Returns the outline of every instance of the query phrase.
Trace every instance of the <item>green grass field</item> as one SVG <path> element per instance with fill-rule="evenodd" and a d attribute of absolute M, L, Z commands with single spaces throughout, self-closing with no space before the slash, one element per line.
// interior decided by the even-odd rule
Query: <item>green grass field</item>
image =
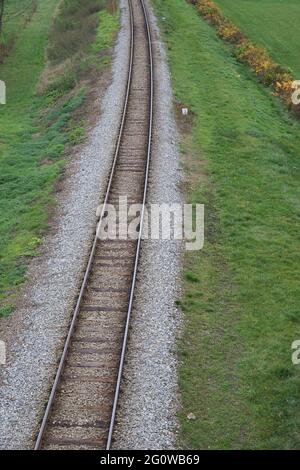
<path fill-rule="evenodd" d="M 183 407 L 179 414 L 181 425 L 180 447 L 199 449 L 294 449 L 300 447 L 300 368 L 291 363 L 291 342 L 300 337 L 300 291 L 298 283 L 300 255 L 299 220 L 300 198 L 300 160 L 299 139 L 300 125 L 287 115 L 279 103 L 254 79 L 248 69 L 235 61 L 226 45 L 217 37 L 216 33 L 185 0 L 154 0 L 167 46 L 176 101 L 190 108 L 193 119 L 192 132 L 183 136 L 182 159 L 192 182 L 187 189 L 188 200 L 205 204 L 206 229 L 205 246 L 202 251 L 186 255 L 185 293 L 180 302 L 185 315 L 185 330 L 180 345 L 180 389 Z M 289 2 L 281 3 L 281 13 L 288 17 Z M 236 2 L 251 10 L 255 2 Z M 197 419 L 188 421 L 187 416 L 192 411 Z"/>
<path fill-rule="evenodd" d="M 265 46 L 270 54 L 278 63 L 291 68 L 296 79 L 300 79 L 300 56 L 299 52 L 300 30 L 299 26 L 300 22 L 300 2 L 295 0 L 214 0 L 224 14 L 236 24 L 252 41 Z"/>
<path fill-rule="evenodd" d="M 40 240 L 35 230 L 40 227 L 47 221 L 40 204 L 43 192 L 47 199 L 45 188 L 47 184 L 57 176 L 58 169 L 56 165 L 52 167 L 39 167 L 37 161 L 40 156 L 33 137 L 34 127 L 32 112 L 35 86 L 44 64 L 44 54 L 50 22 L 59 0 L 51 0 L 47 2 L 40 1 L 37 10 L 27 25 L 24 17 L 31 2 L 25 0 L 19 1 L 7 2 L 5 19 L 12 17 L 12 21 L 7 20 L 4 25 L 4 33 L 9 34 L 14 34 L 15 42 L 13 50 L 0 67 L 0 78 L 6 82 L 7 92 L 7 104 L 0 107 L 0 179 L 1 189 L 0 212 L 0 298 L 5 299 L 8 292 L 12 293 L 15 287 L 20 281 L 25 271 L 25 265 L 20 261 L 21 257 L 30 256 Z M 9 313 L 12 303 L 2 303 L 0 312 L 4 314 Z"/>
<path fill-rule="evenodd" d="M 4 26 L 4 36 L 14 36 L 14 45 L 9 55 L 0 66 L 0 79 L 6 81 L 7 93 L 7 105 L 0 105 L 0 188 L 1 192 L 0 207 L 0 317 L 11 312 L 19 285 L 24 279 L 28 258 L 35 255 L 48 222 L 50 210 L 54 202 L 54 185 L 58 178 L 65 163 L 65 150 L 82 138 L 84 131 L 80 124 L 73 121 L 73 113 L 83 102 L 87 91 L 80 86 L 81 74 L 87 74 L 90 67 L 102 68 L 106 49 L 112 46 L 115 32 L 118 27 L 118 14 L 112 15 L 106 11 L 107 0 L 75 0 L 71 3 L 57 0 L 14 0 L 7 2 Z M 49 76 L 52 67 L 51 50 L 56 50 L 55 64 L 63 71 L 62 75 L 57 70 L 53 73 L 54 79 L 42 87 L 44 92 L 37 97 L 36 90 L 46 62 L 45 57 L 46 45 L 48 53 L 47 70 Z M 59 3 L 62 7 L 53 25 L 53 16 Z M 67 59 L 73 66 L 69 69 L 63 65 Z"/>

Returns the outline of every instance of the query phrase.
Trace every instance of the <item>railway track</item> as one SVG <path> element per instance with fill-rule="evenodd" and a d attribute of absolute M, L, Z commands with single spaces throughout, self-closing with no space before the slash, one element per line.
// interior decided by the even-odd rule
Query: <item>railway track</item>
<path fill-rule="evenodd" d="M 88 263 L 53 385 L 35 445 L 35 449 L 107 449 L 111 448 L 122 375 L 140 251 L 143 214 L 143 209 L 140 215 L 140 230 L 137 240 L 102 240 L 95 236 Z M 143 0 L 128 0 L 130 23 L 130 53 L 128 69 L 128 78 L 119 135 L 99 224 L 103 222 L 108 204 L 117 205 L 120 197 L 127 197 L 128 203 L 138 203 L 145 207 L 151 149 L 153 110 L 153 66 L 150 29 L 147 14 Z"/>

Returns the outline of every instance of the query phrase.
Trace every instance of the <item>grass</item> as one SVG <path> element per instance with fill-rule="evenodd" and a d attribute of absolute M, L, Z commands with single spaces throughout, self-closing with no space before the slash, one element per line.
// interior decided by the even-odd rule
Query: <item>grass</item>
<path fill-rule="evenodd" d="M 215 0 L 215 3 L 220 7 L 224 14 L 236 24 L 253 41 L 266 47 L 271 56 L 279 63 L 292 69 L 296 78 L 300 77 L 300 63 L 298 50 L 298 46 L 300 39 L 299 20 L 300 16 L 300 4 L 298 0 L 258 0 L 244 1 L 246 0 Z"/>
<path fill-rule="evenodd" d="M 182 406 L 179 416 L 181 426 L 180 447 L 192 449 L 294 449 L 300 446 L 299 424 L 300 368 L 291 364 L 291 342 L 300 336 L 300 291 L 297 279 L 300 253 L 299 224 L 300 169 L 299 162 L 299 126 L 251 75 L 247 68 L 236 62 L 214 31 L 197 13 L 194 8 L 183 0 L 153 0 L 163 30 L 167 48 L 176 100 L 189 108 L 193 119 L 191 130 L 183 135 L 182 158 L 190 183 L 187 189 L 188 198 L 195 203 L 205 203 L 206 231 L 204 250 L 186 255 L 184 295 L 180 302 L 185 315 L 185 330 L 179 346 L 180 367 L 179 371 Z M 196 420 L 187 420 L 187 414 L 194 413 Z"/>
<path fill-rule="evenodd" d="M 78 109 L 83 103 L 88 92 L 90 74 L 97 73 L 97 69 L 102 67 L 101 54 L 108 55 L 108 48 L 112 46 L 114 35 L 118 25 L 117 13 L 109 14 L 105 9 L 109 2 L 105 0 L 88 0 L 82 3 L 78 0 L 67 0 L 60 2 L 58 0 L 38 1 L 30 17 L 26 8 L 29 0 L 18 1 L 20 14 L 17 23 L 9 23 L 9 10 L 7 10 L 6 34 L 14 35 L 14 45 L 9 55 L 0 67 L 0 78 L 6 82 L 7 90 L 7 104 L 0 107 L 0 183 L 1 189 L 0 212 L 0 316 L 6 316 L 12 311 L 15 297 L 19 286 L 24 280 L 29 258 L 36 255 L 43 235 L 48 226 L 49 215 L 54 203 L 54 193 L 55 185 L 65 164 L 70 146 L 81 142 L 85 135 L 84 123 L 78 119 Z M 95 46 L 96 37 L 98 42 L 103 30 L 107 39 L 106 17 L 110 20 L 110 35 L 104 45 Z M 59 49 L 59 54 L 54 57 L 52 52 L 64 38 L 64 50 Z M 80 38 L 80 44 L 75 46 L 73 41 Z M 8 7 L 15 7 L 15 2 L 8 2 Z M 25 27 L 20 30 L 16 27 L 21 24 Z M 56 12 L 55 21 L 51 20 Z M 60 9 L 56 10 L 59 3 Z"/>
<path fill-rule="evenodd" d="M 13 46 L 15 41 L 20 35 L 20 33 L 30 20 L 32 16 L 35 12 L 38 4 L 38 0 L 11 0 L 5 1 L 4 10 L 3 23 L 3 27 L 2 32 L 0 36 L 0 64 L 9 53 Z"/>

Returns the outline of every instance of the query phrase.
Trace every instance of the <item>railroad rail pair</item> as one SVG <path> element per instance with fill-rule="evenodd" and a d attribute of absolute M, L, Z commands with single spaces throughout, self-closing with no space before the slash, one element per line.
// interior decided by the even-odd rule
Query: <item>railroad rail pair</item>
<path fill-rule="evenodd" d="M 99 221 L 100 226 L 104 221 L 108 204 L 117 204 L 120 197 L 127 197 L 128 203 L 138 203 L 142 205 L 138 236 L 137 240 L 102 240 L 96 235 L 91 248 L 88 262 L 53 384 L 35 445 L 35 449 L 111 449 L 123 371 L 140 254 L 144 211 L 146 200 L 151 152 L 153 116 L 154 76 L 150 26 L 146 7 L 143 0 L 128 0 L 130 31 L 130 47 L 127 82 L 120 128 L 103 206 Z"/>

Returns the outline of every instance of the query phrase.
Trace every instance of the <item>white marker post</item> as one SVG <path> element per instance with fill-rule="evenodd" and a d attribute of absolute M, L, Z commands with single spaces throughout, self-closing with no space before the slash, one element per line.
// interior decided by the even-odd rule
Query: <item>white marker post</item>
<path fill-rule="evenodd" d="M 5 365 L 6 363 L 6 346 L 4 341 L 0 341 L 0 365 Z"/>

